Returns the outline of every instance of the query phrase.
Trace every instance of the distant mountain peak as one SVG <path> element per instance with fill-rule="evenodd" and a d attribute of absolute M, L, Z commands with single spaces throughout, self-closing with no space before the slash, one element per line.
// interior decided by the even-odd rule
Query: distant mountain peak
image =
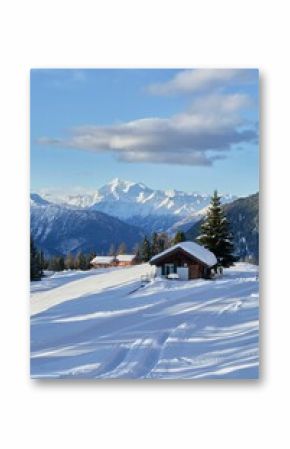
<path fill-rule="evenodd" d="M 135 182 L 115 177 L 96 191 L 87 193 L 63 194 L 54 196 L 50 193 L 40 195 L 45 199 L 52 203 L 59 204 L 67 207 L 85 209 L 91 209 L 100 211 L 125 221 L 134 217 L 165 216 L 173 218 L 177 221 L 190 217 L 190 219 L 210 204 L 211 195 L 206 193 L 190 192 L 192 193 L 171 189 L 165 190 L 153 189 L 140 182 Z M 236 199 L 231 195 L 222 195 L 222 202 L 226 203 Z"/>
<path fill-rule="evenodd" d="M 105 185 L 107 185 L 113 187 L 111 188 L 123 187 L 127 185 L 130 181 L 123 180 L 117 177 L 115 178 L 114 178 Z"/>
<path fill-rule="evenodd" d="M 113 190 L 119 189 L 120 190 L 127 191 L 132 187 L 137 186 L 142 189 L 148 189 L 148 187 L 144 184 L 140 182 L 135 182 L 127 180 L 125 180 L 117 177 L 115 178 L 114 178 L 102 187 L 101 189 L 106 187 L 109 186 Z"/>

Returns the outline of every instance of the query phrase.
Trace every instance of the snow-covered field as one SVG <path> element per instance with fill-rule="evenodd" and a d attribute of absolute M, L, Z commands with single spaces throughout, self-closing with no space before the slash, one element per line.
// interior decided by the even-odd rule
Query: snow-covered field
<path fill-rule="evenodd" d="M 258 320 L 259 316 L 257 267 L 239 262 L 235 267 L 224 271 L 224 276 L 216 280 L 175 281 L 156 278 L 142 287 L 140 276 L 153 271 L 148 264 L 108 271 L 95 270 L 85 274 L 70 274 L 72 281 L 68 280 L 68 272 L 61 273 L 52 278 L 41 281 L 37 289 L 34 284 L 31 299 L 31 376 L 37 378 L 145 378 L 157 379 L 258 378 Z"/>
<path fill-rule="evenodd" d="M 85 271 L 77 270 L 66 270 L 62 272 L 54 272 L 44 271 L 45 277 L 40 281 L 31 282 L 30 289 L 31 293 L 50 290 L 57 287 L 62 286 L 73 281 L 86 278 L 90 276 L 94 276 L 108 272 L 107 268 L 102 269 Z M 115 270 L 118 268 L 111 268 L 108 270 Z"/>

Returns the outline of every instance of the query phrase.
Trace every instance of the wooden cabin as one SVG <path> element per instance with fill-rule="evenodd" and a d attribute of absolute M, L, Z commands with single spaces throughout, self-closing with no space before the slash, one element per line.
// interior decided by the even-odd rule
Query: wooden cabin
<path fill-rule="evenodd" d="M 90 264 L 95 268 L 108 268 L 117 265 L 116 260 L 114 256 L 96 256 L 95 258 L 91 260 Z"/>
<path fill-rule="evenodd" d="M 133 265 L 137 263 L 136 255 L 132 254 L 124 254 L 120 255 L 117 255 L 116 257 L 116 261 L 118 266 L 129 266 Z"/>
<path fill-rule="evenodd" d="M 107 268 L 117 266 L 130 266 L 136 264 L 137 262 L 136 256 L 131 254 L 125 254 L 127 255 L 107 256 L 97 256 L 93 259 L 91 260 L 90 264 L 95 268 Z"/>
<path fill-rule="evenodd" d="M 183 280 L 187 280 L 201 278 L 209 278 L 211 274 L 211 269 L 217 264 L 217 260 L 214 254 L 202 246 L 190 241 L 181 242 L 151 258 L 150 264 L 156 266 L 156 275 L 171 278 L 177 278 Z"/>

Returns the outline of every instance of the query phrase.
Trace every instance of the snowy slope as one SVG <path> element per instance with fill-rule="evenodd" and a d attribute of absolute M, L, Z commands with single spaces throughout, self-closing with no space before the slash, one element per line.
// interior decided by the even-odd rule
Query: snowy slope
<path fill-rule="evenodd" d="M 87 277 L 99 275 L 104 273 L 108 273 L 108 268 L 104 268 L 102 269 L 85 271 L 79 270 L 65 270 L 61 272 L 56 272 L 45 270 L 44 273 L 45 276 L 39 281 L 31 282 L 30 290 L 31 294 L 38 292 L 47 291 L 74 281 L 87 278 Z M 115 270 L 119 268 L 110 268 L 110 272 L 111 271 Z"/>
<path fill-rule="evenodd" d="M 88 276 L 71 282 L 67 285 L 65 284 L 42 293 L 33 293 L 31 296 L 31 314 L 34 315 L 60 303 L 90 294 L 94 294 L 105 289 L 115 287 L 121 284 L 139 280 L 140 276 L 153 272 L 153 267 L 146 264 L 125 268 L 110 268 L 103 270 L 94 269 L 87 272 Z"/>
<path fill-rule="evenodd" d="M 61 378 L 155 378 L 172 379 L 237 378 L 256 378 L 258 374 L 258 283 L 255 266 L 240 264 L 225 271 L 224 277 L 214 281 L 199 280 L 193 281 L 170 281 L 156 278 L 144 287 L 140 287 L 140 276 L 152 268 L 144 265 L 94 275 L 32 296 L 31 341 L 31 376 L 36 377 Z"/>

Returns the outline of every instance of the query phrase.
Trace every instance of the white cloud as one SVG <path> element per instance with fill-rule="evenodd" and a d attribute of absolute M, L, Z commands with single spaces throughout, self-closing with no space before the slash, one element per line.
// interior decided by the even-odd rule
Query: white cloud
<path fill-rule="evenodd" d="M 223 88 L 232 84 L 245 84 L 257 82 L 258 78 L 258 71 L 255 69 L 189 69 L 178 72 L 171 80 L 166 82 L 153 84 L 148 87 L 149 92 L 153 94 L 160 95 L 179 94 L 193 92 L 199 92 L 216 88 Z"/>
<path fill-rule="evenodd" d="M 234 145 L 257 140 L 257 131 L 243 119 L 242 111 L 249 106 L 249 98 L 245 95 L 237 94 L 229 95 L 215 94 L 197 98 L 192 104 L 188 111 L 168 118 L 146 118 L 109 126 L 88 126 L 76 128 L 67 139 L 44 138 L 40 139 L 39 143 L 96 152 L 110 152 L 115 154 L 119 160 L 130 162 L 144 162 L 201 165 L 211 165 L 214 160 L 224 157 L 226 152 L 230 150 Z"/>

